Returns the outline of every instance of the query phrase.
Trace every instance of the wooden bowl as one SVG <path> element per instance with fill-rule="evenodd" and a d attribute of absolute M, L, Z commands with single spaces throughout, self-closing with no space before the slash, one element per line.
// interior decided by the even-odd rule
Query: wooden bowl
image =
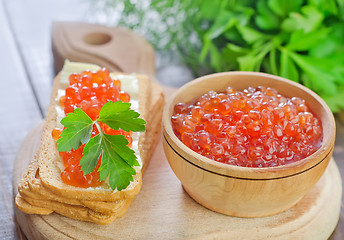
<path fill-rule="evenodd" d="M 333 115 L 324 101 L 317 95 L 306 87 L 292 81 L 279 77 L 267 74 L 254 72 L 225 72 L 204 76 L 190 82 L 179 89 L 168 101 L 163 112 L 163 143 L 166 156 L 172 169 L 181 182 L 186 192 L 195 200 L 202 205 L 214 211 L 233 216 L 242 217 L 258 217 L 272 215 L 288 209 L 298 202 L 312 187 L 320 178 L 324 172 L 333 153 L 335 137 L 335 123 Z M 297 162 L 277 167 L 253 168 L 228 165 L 211 160 L 195 152 L 183 144 L 175 135 L 172 129 L 170 118 L 175 104 L 180 102 L 189 103 L 211 90 L 221 92 L 229 86 L 237 90 L 242 90 L 250 86 L 252 87 L 263 86 L 275 88 L 281 94 L 288 97 L 300 97 L 304 99 L 312 111 L 322 121 L 323 135 L 323 142 L 321 148 L 311 155 Z"/>

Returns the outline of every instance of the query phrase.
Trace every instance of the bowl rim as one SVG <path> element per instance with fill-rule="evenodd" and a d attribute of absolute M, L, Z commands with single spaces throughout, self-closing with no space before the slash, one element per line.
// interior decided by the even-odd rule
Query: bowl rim
<path fill-rule="evenodd" d="M 335 121 L 331 111 L 323 99 L 311 90 L 300 84 L 284 78 L 270 74 L 258 72 L 238 71 L 234 71 L 230 72 L 225 72 L 209 74 L 195 79 L 182 86 L 168 99 L 164 108 L 162 120 L 163 126 L 163 139 L 173 151 L 186 161 L 206 171 L 215 173 L 222 176 L 243 179 L 252 179 L 257 180 L 276 179 L 293 176 L 309 170 L 317 166 L 323 161 L 333 152 L 335 136 Z M 326 125 L 330 127 L 328 132 L 323 131 L 323 141 L 321 146 L 316 152 L 305 158 L 296 162 L 280 166 L 259 168 L 235 166 L 223 163 L 217 162 L 199 154 L 189 148 L 177 138 L 172 129 L 172 125 L 170 119 L 170 114 L 173 107 L 172 105 L 177 97 L 187 89 L 202 82 L 219 77 L 229 77 L 231 76 L 238 76 L 261 77 L 272 79 L 281 83 L 291 85 L 300 89 L 319 103 L 325 112 L 328 119 Z M 324 127 L 324 123 L 322 120 L 322 124 Z M 267 172 L 269 173 L 267 177 Z"/>

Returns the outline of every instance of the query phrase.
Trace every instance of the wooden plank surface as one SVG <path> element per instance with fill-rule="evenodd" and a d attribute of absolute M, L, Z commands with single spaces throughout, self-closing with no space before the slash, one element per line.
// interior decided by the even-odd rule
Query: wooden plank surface
<path fill-rule="evenodd" d="M 21 56 L 17 48 L 14 36 L 9 22 L 7 18 L 7 13 L 2 0 L 0 2 L 0 71 L 1 75 L 0 100 L 0 185 L 0 239 L 10 239 L 17 238 L 16 229 L 13 212 L 13 203 L 12 186 L 11 181 L 15 156 L 23 139 L 30 129 L 42 120 L 41 114 L 27 76 Z"/>
<path fill-rule="evenodd" d="M 61 19 L 73 21 L 81 20 L 84 16 L 83 12 L 87 11 L 88 3 L 75 0 L 64 0 L 54 1 L 50 0 L 46 1 L 42 0 L 25 1 L 21 0 L 15 0 L 7 1 L 3 0 L 8 13 L 8 19 L 11 23 L 12 32 L 17 43 L 18 51 L 20 51 L 25 70 L 29 79 L 32 83 L 33 89 L 37 96 L 39 106 L 42 110 L 43 115 L 46 113 L 49 102 L 52 82 L 55 76 L 53 59 L 51 49 L 51 29 L 53 21 Z"/>
<path fill-rule="evenodd" d="M 30 1 L 18 0 L 0 0 L 0 73 L 2 74 L 0 92 L 0 143 L 0 235 L 0 239 L 18 239 L 16 228 L 13 217 L 13 202 L 11 178 L 15 156 L 23 138 L 41 119 L 40 107 L 45 114 L 54 73 L 51 49 L 50 27 L 53 20 L 74 21 L 90 21 L 88 14 L 92 12 L 87 5 L 92 1 L 66 0 L 34 0 Z M 179 86 L 192 78 L 189 72 L 182 67 L 163 60 L 158 55 L 157 62 L 157 79 L 165 84 Z M 337 121 L 337 135 L 334 156 L 342 176 L 344 176 L 344 124 Z M 342 207 L 340 220 L 335 231 L 330 239 L 340 240 L 344 238 L 344 208 Z M 36 93 L 38 101 L 36 101 L 34 93 Z M 96 22 L 106 22 L 102 19 Z M 30 78 L 33 83 L 31 88 Z M 18 109 L 17 113 L 12 109 Z M 102 16 L 98 12 L 97 16 Z"/>

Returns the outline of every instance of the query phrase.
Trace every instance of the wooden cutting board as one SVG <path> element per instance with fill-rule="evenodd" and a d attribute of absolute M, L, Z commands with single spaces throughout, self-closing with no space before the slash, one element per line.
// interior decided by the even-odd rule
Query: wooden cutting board
<path fill-rule="evenodd" d="M 320 181 L 316 184 L 302 200 L 289 210 L 277 215 L 261 218 L 237 218 L 223 215 L 204 208 L 189 197 L 170 168 L 164 154 L 161 140 L 143 177 L 143 185 L 142 189 L 124 216 L 107 226 L 73 220 L 54 213 L 46 216 L 24 214 L 15 207 L 15 214 L 18 224 L 28 239 L 197 239 L 323 239 L 327 239 L 333 231 L 338 221 L 340 211 L 342 190 L 340 174 L 334 160 L 332 160 Z M 121 28 L 110 28 L 102 26 L 78 23 L 55 23 L 52 31 L 55 66 L 58 72 L 61 68 L 65 58 L 75 61 L 94 63 L 106 67 L 112 71 L 118 71 L 144 73 L 154 79 L 155 75 L 153 49 L 145 40 L 129 31 Z M 39 144 L 42 125 L 39 125 L 29 133 L 18 153 L 13 176 L 14 196 L 19 182 Z M 167 98 L 174 89 L 163 87 Z"/>
<path fill-rule="evenodd" d="M 75 22 L 54 22 L 52 26 L 52 48 L 56 73 L 62 69 L 65 59 L 69 59 L 71 61 L 93 63 L 106 68 L 111 72 L 117 71 L 129 73 L 135 72 L 148 75 L 151 79 L 155 79 L 155 66 L 154 51 L 151 45 L 144 39 L 140 36 L 127 29 L 119 27 L 107 27 L 102 25 L 90 24 Z"/>
<path fill-rule="evenodd" d="M 239 218 L 223 215 L 204 208 L 189 197 L 170 168 L 163 152 L 162 141 L 160 141 L 143 178 L 143 187 L 124 216 L 118 219 L 113 223 L 106 226 L 74 220 L 54 213 L 46 216 L 25 214 L 16 208 L 15 215 L 18 223 L 28 239 L 160 239 L 263 239 L 327 239 L 333 231 L 338 221 L 340 210 L 342 189 L 340 174 L 333 158 L 323 176 L 304 198 L 292 208 L 280 214 L 262 218 Z M 17 186 L 39 144 L 42 125 L 39 125 L 29 133 L 20 149 L 15 164 L 13 180 L 13 186 Z M 14 188 L 14 194 L 18 193 Z"/>

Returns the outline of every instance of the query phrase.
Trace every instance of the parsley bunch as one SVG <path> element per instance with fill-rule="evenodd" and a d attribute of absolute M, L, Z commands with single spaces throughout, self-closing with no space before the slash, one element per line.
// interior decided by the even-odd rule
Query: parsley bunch
<path fill-rule="evenodd" d="M 196 76 L 209 72 L 237 70 L 248 71 L 260 71 L 282 76 L 302 84 L 318 93 L 328 104 L 334 113 L 344 109 L 344 0 L 214 0 L 210 1 L 196 0 L 191 1 L 175 0 L 126 1 L 110 0 L 102 0 L 95 6 L 99 11 L 103 7 L 102 14 L 114 15 L 112 10 L 120 9 L 122 13 L 119 24 L 125 25 L 142 34 L 155 45 L 157 49 L 165 49 L 178 53 L 180 57 L 193 71 Z"/>
<path fill-rule="evenodd" d="M 57 141 L 57 147 L 59 152 L 74 150 L 78 149 L 82 144 L 86 144 L 83 151 L 83 156 L 80 161 L 81 169 L 85 175 L 94 171 L 100 156 L 102 153 L 101 165 L 98 171 L 100 172 L 100 182 L 109 177 L 109 185 L 113 190 L 117 188 L 119 191 L 126 188 L 130 183 L 136 173 L 134 166 L 139 166 L 139 164 L 133 150 L 127 146 L 128 142 L 123 135 L 109 135 L 104 133 L 99 126 L 99 122 L 105 123 L 112 129 L 117 130 L 120 128 L 125 131 L 145 131 L 145 121 L 139 117 L 140 114 L 130 109 L 131 104 L 119 101 L 115 102 L 109 101 L 101 109 L 98 119 L 94 121 L 81 109 L 77 108 L 73 113 L 69 113 L 60 121 L 65 128 L 62 132 L 60 137 Z M 93 124 L 97 127 L 99 134 L 91 138 Z"/>

